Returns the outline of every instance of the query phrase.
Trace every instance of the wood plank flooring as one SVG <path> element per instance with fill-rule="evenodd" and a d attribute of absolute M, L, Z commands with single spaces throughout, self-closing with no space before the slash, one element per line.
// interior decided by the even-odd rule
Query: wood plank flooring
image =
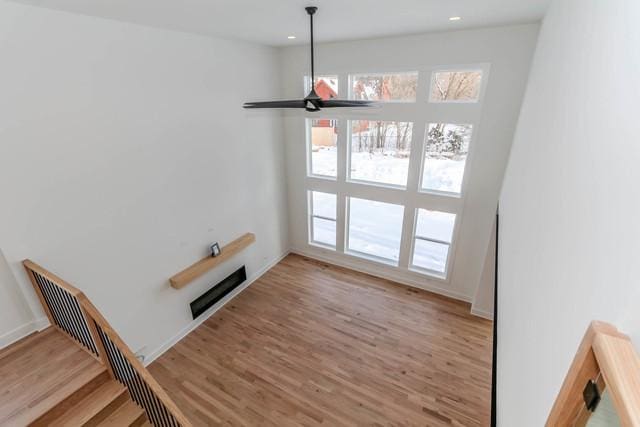
<path fill-rule="evenodd" d="M 0 351 L 0 426 L 24 426 L 55 405 L 66 396 L 76 390 L 88 381 L 106 370 L 105 368 L 69 338 L 52 326 L 43 331 L 32 335 Z"/>
<path fill-rule="evenodd" d="M 470 315 L 466 304 L 363 274 L 294 255 L 290 255 L 153 363 L 148 368 L 195 425 L 344 426 L 370 425 L 375 426 L 488 426 L 490 413 L 491 349 L 491 322 Z"/>

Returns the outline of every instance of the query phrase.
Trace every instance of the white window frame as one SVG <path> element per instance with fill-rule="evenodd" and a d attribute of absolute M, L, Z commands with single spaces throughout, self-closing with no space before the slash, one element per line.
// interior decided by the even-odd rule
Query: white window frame
<path fill-rule="evenodd" d="M 420 96 L 418 92 L 420 88 L 420 70 L 410 71 L 405 70 L 403 71 L 372 72 L 352 72 L 348 74 L 348 87 L 347 91 L 348 99 L 351 100 L 356 99 L 354 98 L 353 87 L 354 77 L 360 75 L 372 76 L 379 77 L 377 76 L 394 75 L 411 75 L 416 74 L 417 78 L 416 99 L 414 100 L 380 100 L 374 101 L 384 104 L 412 104 L 417 102 Z"/>
<path fill-rule="evenodd" d="M 346 151 L 347 153 L 346 158 L 347 162 L 346 177 L 347 182 L 356 183 L 392 189 L 407 190 L 409 178 L 407 175 L 407 183 L 404 185 L 399 185 L 388 183 L 369 181 L 361 179 L 351 178 L 351 166 L 352 156 L 351 149 L 353 122 L 364 120 L 386 122 L 403 122 L 410 123 L 412 127 L 412 137 L 410 142 L 411 150 L 409 151 L 413 152 L 413 146 L 415 135 L 413 135 L 415 127 L 415 123 L 411 121 L 391 120 L 382 119 L 382 118 L 373 120 L 365 119 L 358 119 L 356 118 L 352 119 L 348 119 L 346 124 L 347 126 Z M 409 157 L 408 174 L 411 168 L 411 163 Z"/>
<path fill-rule="evenodd" d="M 318 190 L 307 190 L 308 208 L 308 243 L 312 245 L 335 251 L 337 246 L 338 237 L 337 204 L 337 194 Z M 322 192 L 326 194 L 330 194 L 336 197 L 336 219 L 314 214 L 313 201 L 313 192 Z M 331 245 L 315 240 L 315 228 L 313 222 L 314 218 L 325 220 L 332 221 L 336 223 L 336 245 Z"/>
<path fill-rule="evenodd" d="M 479 104 L 484 95 L 485 79 L 485 72 L 482 68 L 464 67 L 453 67 L 451 68 L 436 68 L 432 70 L 430 80 L 427 96 L 427 102 L 434 104 Z M 449 72 L 481 72 L 481 80 L 477 99 L 469 100 L 431 100 L 431 95 L 435 79 L 437 73 L 446 73 Z"/>
<path fill-rule="evenodd" d="M 320 191 L 337 195 L 336 247 L 326 251 L 327 247 L 311 243 L 307 246 L 310 253 L 338 262 L 343 261 L 353 266 L 370 264 L 371 270 L 403 273 L 417 283 L 427 279 L 436 287 L 450 283 L 455 263 L 460 226 L 463 216 L 470 170 L 474 169 L 474 161 L 478 138 L 481 133 L 480 124 L 486 89 L 490 78 L 490 64 L 486 63 L 468 64 L 444 64 L 370 70 L 354 69 L 347 67 L 317 74 L 321 76 L 338 76 L 340 98 L 344 98 L 346 92 L 351 99 L 352 82 L 351 75 L 371 75 L 408 73 L 407 69 L 417 69 L 418 75 L 417 96 L 416 101 L 395 101 L 381 102 L 378 108 L 364 109 L 331 109 L 329 118 L 338 120 L 337 161 L 337 178 L 310 175 L 310 141 L 306 145 L 307 165 L 303 186 L 306 191 Z M 348 123 L 354 120 L 404 121 L 413 123 L 408 183 L 405 187 L 349 179 L 348 168 L 350 164 L 348 142 L 351 130 Z M 399 263 L 349 250 L 349 214 L 348 201 L 349 197 L 402 205 L 404 209 Z M 431 123 L 469 123 L 473 128 L 460 194 L 421 189 L 425 152 L 425 139 L 427 126 Z M 452 240 L 450 244 L 445 274 L 412 267 L 418 208 L 456 214 Z M 481 88 L 477 102 L 429 102 L 433 71 L 473 71 L 482 70 Z M 304 118 L 315 119 L 319 117 L 316 113 L 301 112 Z M 308 142 L 311 133 L 306 125 Z"/>
<path fill-rule="evenodd" d="M 421 209 L 429 211 L 434 211 L 434 209 L 422 208 L 416 208 L 415 210 L 413 228 L 413 237 L 411 243 L 411 253 L 409 261 L 409 269 L 416 272 L 440 278 L 441 279 L 447 279 L 453 257 L 454 245 L 456 239 L 458 227 L 459 215 L 453 212 L 435 211 L 455 215 L 454 223 L 452 233 L 451 242 L 447 242 L 442 240 L 432 238 L 418 235 L 417 224 L 418 224 L 419 210 Z M 416 240 L 430 241 L 434 243 L 443 244 L 448 246 L 447 258 L 445 261 L 445 268 L 444 272 L 430 269 L 413 264 L 415 253 Z"/>
<path fill-rule="evenodd" d="M 335 181 L 337 180 L 338 170 L 339 169 L 337 156 L 336 159 L 336 176 L 313 174 L 313 149 L 312 136 L 313 120 L 328 120 L 335 121 L 338 126 L 342 120 L 335 118 L 330 118 L 325 116 L 311 117 L 306 118 L 306 156 L 307 160 L 306 173 L 307 177 L 312 177 L 320 179 Z M 338 130 L 338 139 L 336 143 L 336 150 L 339 150 L 338 146 L 339 142 L 339 136 L 340 132 Z"/>
<path fill-rule="evenodd" d="M 407 207 L 396 203 L 390 203 L 385 201 L 366 199 L 368 198 L 359 197 L 352 195 L 346 196 L 345 204 L 346 208 L 345 229 L 345 241 L 344 252 L 357 257 L 366 259 L 396 267 L 400 264 L 400 254 L 402 251 L 402 231 L 404 224 L 401 223 L 400 239 L 399 258 L 397 262 L 394 259 L 382 257 L 370 254 L 353 249 L 350 248 L 349 241 L 349 228 L 351 221 L 351 211 L 350 206 L 351 202 L 351 198 L 356 198 L 367 201 L 391 204 L 399 206 L 403 208 L 403 219 L 404 217 L 404 212 Z"/>
<path fill-rule="evenodd" d="M 450 121 L 434 122 L 432 121 L 425 124 L 425 132 L 423 136 L 419 178 L 418 187 L 418 192 L 425 194 L 429 194 L 455 198 L 462 198 L 466 192 L 468 172 L 469 165 L 472 151 L 475 145 L 476 135 L 476 123 L 455 123 Z M 426 164 L 427 136 L 429 125 L 434 123 L 441 123 L 459 125 L 470 125 L 472 128 L 472 132 L 469 144 L 469 148 L 463 171 L 463 176 L 460 191 L 459 193 L 432 189 L 426 189 L 422 187 Z"/>

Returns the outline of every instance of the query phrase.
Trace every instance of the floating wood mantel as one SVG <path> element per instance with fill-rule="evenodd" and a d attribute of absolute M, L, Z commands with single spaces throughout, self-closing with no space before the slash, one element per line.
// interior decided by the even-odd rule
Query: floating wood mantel
<path fill-rule="evenodd" d="M 221 248 L 221 253 L 215 257 L 210 256 L 202 259 L 194 264 L 173 276 L 169 280 L 172 287 L 179 290 L 208 271 L 214 268 L 237 254 L 255 241 L 255 235 L 252 233 L 247 233 Z"/>

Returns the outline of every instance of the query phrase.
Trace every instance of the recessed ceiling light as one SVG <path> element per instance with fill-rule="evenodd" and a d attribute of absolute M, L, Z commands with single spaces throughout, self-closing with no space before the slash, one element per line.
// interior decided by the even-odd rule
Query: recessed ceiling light
<path fill-rule="evenodd" d="M 292 35 L 291 35 L 287 37 L 288 39 L 293 40 L 291 39 L 296 39 L 296 36 Z"/>
<path fill-rule="evenodd" d="M 453 16 L 448 19 L 451 21 L 458 21 L 462 19 L 460 16 Z"/>

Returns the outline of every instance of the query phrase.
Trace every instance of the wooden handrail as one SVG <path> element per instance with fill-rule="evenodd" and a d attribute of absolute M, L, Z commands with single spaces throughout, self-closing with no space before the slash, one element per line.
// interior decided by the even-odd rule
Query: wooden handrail
<path fill-rule="evenodd" d="M 87 328 L 93 345 L 97 350 L 97 359 L 106 366 L 111 377 L 118 380 L 118 376 L 110 360 L 108 351 L 99 333 L 98 329 L 107 336 L 109 340 L 126 359 L 128 363 L 143 380 L 155 396 L 166 408 L 181 427 L 190 427 L 191 423 L 173 401 L 159 383 L 155 380 L 109 323 L 82 291 L 30 260 L 24 260 L 23 264 L 39 299 L 52 325 L 67 335 L 76 338 L 74 331 L 79 331 L 77 335 L 86 336 L 82 329 Z M 59 308 L 52 309 L 52 304 L 61 303 L 68 303 L 70 307 L 75 307 L 74 298 L 77 303 L 84 317 L 67 313 L 62 322 L 63 314 L 54 312 Z M 61 296 L 59 290 L 55 296 L 46 294 L 52 285 L 57 286 L 67 292 L 70 296 Z M 163 424 L 165 417 L 160 415 L 158 425 L 175 425 L 170 422 Z M 150 409 L 141 404 L 148 413 Z M 153 418 L 149 417 L 151 422 L 155 424 Z M 42 283 L 42 278 L 46 279 L 46 283 Z M 73 321 L 77 324 L 70 325 Z"/>
<path fill-rule="evenodd" d="M 583 426 L 590 416 L 583 401 L 583 390 L 589 380 L 597 381 L 599 385 L 608 389 L 620 421 L 624 427 L 640 427 L 640 358 L 636 352 L 628 336 L 621 333 L 613 326 L 603 322 L 595 321 L 590 324 L 583 338 L 547 420 L 546 427 Z"/>

